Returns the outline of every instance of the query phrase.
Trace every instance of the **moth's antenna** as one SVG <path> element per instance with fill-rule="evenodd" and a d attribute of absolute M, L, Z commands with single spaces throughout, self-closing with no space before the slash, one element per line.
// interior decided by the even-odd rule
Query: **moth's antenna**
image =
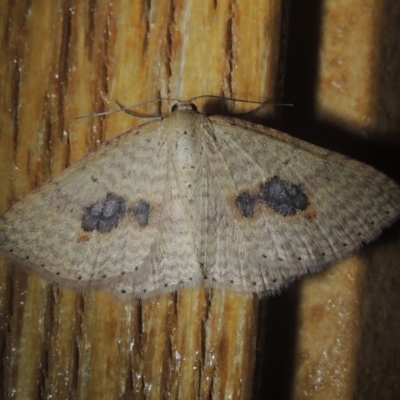
<path fill-rule="evenodd" d="M 133 114 L 130 110 L 134 108 L 138 108 L 138 107 L 152 103 L 167 101 L 171 101 L 171 99 L 165 98 L 157 98 L 159 99 L 154 99 L 139 103 L 132 106 L 126 107 L 117 101 L 115 101 L 116 103 L 119 107 L 119 109 L 115 110 L 108 111 L 86 115 L 81 116 L 74 118 L 76 119 L 80 119 L 84 118 L 101 116 L 110 115 L 119 112 L 123 111 L 131 115 L 143 118 L 147 118 L 134 113 Z"/>
<path fill-rule="evenodd" d="M 190 99 L 189 101 L 191 102 L 202 98 L 211 98 L 223 100 L 239 102 L 253 104 L 258 104 L 259 106 L 254 111 L 265 106 L 265 105 L 284 106 L 293 106 L 293 104 L 289 103 L 275 103 L 270 100 L 259 101 L 255 101 L 235 98 L 216 95 L 201 95 Z"/>
<path fill-rule="evenodd" d="M 131 108 L 135 108 L 145 104 L 156 102 L 157 100 L 161 101 L 164 99 L 159 99 L 155 100 L 149 101 L 142 103 L 138 104 L 131 107 L 126 107 L 117 101 L 115 101 L 116 103 L 120 108 L 120 110 L 116 110 L 113 112 L 123 111 L 127 114 L 138 118 L 147 119 L 145 118 L 152 119 L 161 119 L 161 116 L 147 116 L 139 114 L 136 113 L 131 110 Z"/>
<path fill-rule="evenodd" d="M 248 112 L 237 115 L 242 115 L 254 112 L 264 107 L 269 104 L 276 106 L 293 106 L 293 104 L 287 103 L 274 103 L 269 100 L 263 101 L 256 101 L 241 99 L 227 97 L 216 95 L 201 95 L 192 98 L 188 100 L 184 100 L 173 98 L 159 98 L 150 100 L 143 102 L 138 103 L 132 106 L 127 107 L 123 105 L 119 102 L 115 101 L 119 108 L 120 109 L 85 115 L 74 118 L 77 119 L 109 115 L 119 112 L 123 111 L 128 114 L 140 118 L 159 118 L 152 116 L 145 116 L 132 112 L 131 110 L 145 105 L 153 103 L 166 102 L 170 102 L 189 103 L 199 99 L 206 98 L 218 99 L 228 101 L 233 101 L 252 104 L 258 104 L 258 107 Z"/>
<path fill-rule="evenodd" d="M 128 107 L 124 106 L 119 102 L 115 101 L 119 108 L 120 109 L 86 115 L 81 116 L 74 118 L 77 119 L 109 115 L 119 112 L 123 111 L 130 115 L 141 118 L 158 118 L 151 116 L 145 116 L 131 112 L 130 110 L 136 108 L 149 104 L 154 103 L 173 101 L 178 102 L 185 102 L 181 100 L 173 98 L 157 98 L 154 99 L 138 103 L 134 105 Z"/>

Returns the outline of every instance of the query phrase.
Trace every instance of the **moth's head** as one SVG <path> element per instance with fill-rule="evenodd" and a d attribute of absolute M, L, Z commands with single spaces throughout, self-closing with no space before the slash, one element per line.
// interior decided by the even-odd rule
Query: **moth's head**
<path fill-rule="evenodd" d="M 180 103 L 176 103 L 172 106 L 171 111 L 173 113 L 177 111 L 181 111 L 186 110 L 193 111 L 197 112 L 197 108 L 195 104 L 188 102 L 178 102 Z"/>

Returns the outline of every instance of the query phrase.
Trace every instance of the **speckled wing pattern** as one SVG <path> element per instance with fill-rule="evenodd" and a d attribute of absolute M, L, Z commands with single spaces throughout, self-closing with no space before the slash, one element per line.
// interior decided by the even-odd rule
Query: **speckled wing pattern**
<path fill-rule="evenodd" d="M 185 287 L 204 285 L 260 295 L 277 292 L 297 277 L 309 272 L 315 272 L 332 263 L 348 256 L 364 243 L 372 240 L 400 215 L 400 188 L 395 182 L 371 167 L 333 152 L 314 146 L 274 130 L 227 117 L 208 117 L 196 112 L 191 104 L 181 103 L 170 117 L 140 126 L 107 143 L 13 206 L 0 220 L 0 248 L 19 265 L 30 268 L 56 282 L 69 285 L 81 290 L 100 288 L 111 291 L 123 299 L 144 298 L 169 292 Z"/>

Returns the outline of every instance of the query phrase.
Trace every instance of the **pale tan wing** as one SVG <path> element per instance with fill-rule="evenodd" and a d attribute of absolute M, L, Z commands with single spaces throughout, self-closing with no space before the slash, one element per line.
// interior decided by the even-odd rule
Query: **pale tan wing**
<path fill-rule="evenodd" d="M 202 250 L 207 271 L 208 283 L 213 286 L 230 287 L 235 290 L 263 293 L 277 291 L 296 277 L 308 272 L 315 272 L 332 263 L 348 256 L 363 244 L 373 239 L 400 215 L 400 188 L 393 180 L 371 167 L 338 154 L 322 149 L 273 130 L 234 119 L 222 117 L 211 117 L 213 135 L 205 135 L 209 157 L 207 183 L 203 182 L 203 192 L 215 194 L 207 206 L 200 207 L 203 223 L 200 228 L 204 232 L 212 232 Z M 213 210 L 206 225 L 208 209 Z M 208 176 L 215 177 L 212 182 Z"/>
<path fill-rule="evenodd" d="M 123 135 L 105 145 L 14 205 L 0 220 L 0 248 L 19 263 L 48 277 L 53 281 L 69 284 L 77 288 L 103 287 L 127 298 L 131 295 L 141 297 L 180 287 L 183 278 L 188 281 L 193 279 L 194 269 L 199 267 L 190 251 L 189 235 L 171 222 L 171 218 L 182 215 L 180 201 L 171 202 L 177 191 L 176 179 L 171 171 L 168 153 L 173 146 L 169 132 L 164 129 L 165 121 L 146 124 Z M 175 262 L 172 269 L 170 265 L 173 258 L 180 260 L 180 264 Z M 180 225 L 185 225 L 185 215 L 180 219 Z"/>

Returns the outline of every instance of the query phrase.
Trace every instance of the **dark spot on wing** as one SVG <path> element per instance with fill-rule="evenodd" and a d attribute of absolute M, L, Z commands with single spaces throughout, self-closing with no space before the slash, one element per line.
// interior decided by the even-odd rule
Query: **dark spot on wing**
<path fill-rule="evenodd" d="M 247 191 L 246 191 L 238 195 L 235 202 L 238 209 L 240 210 L 244 217 L 248 218 L 252 218 L 254 215 L 254 210 L 257 199 L 253 196 Z"/>
<path fill-rule="evenodd" d="M 129 211 L 133 216 L 136 221 L 139 225 L 141 227 L 145 227 L 148 225 L 151 211 L 150 208 L 150 203 L 144 200 L 140 200 L 135 206 L 129 209 Z"/>
<path fill-rule="evenodd" d="M 304 193 L 299 186 L 275 176 L 274 178 L 267 182 L 262 184 L 260 188 L 259 194 L 261 201 L 283 216 L 294 215 L 298 211 L 304 211 L 309 205 L 307 196 Z"/>
<path fill-rule="evenodd" d="M 97 201 L 85 209 L 85 213 L 82 220 L 82 229 L 85 231 L 90 231 L 97 230 L 102 233 L 107 233 L 117 226 L 119 221 L 124 217 L 126 210 L 125 200 L 123 198 L 112 193 L 108 193 L 106 197 Z"/>

